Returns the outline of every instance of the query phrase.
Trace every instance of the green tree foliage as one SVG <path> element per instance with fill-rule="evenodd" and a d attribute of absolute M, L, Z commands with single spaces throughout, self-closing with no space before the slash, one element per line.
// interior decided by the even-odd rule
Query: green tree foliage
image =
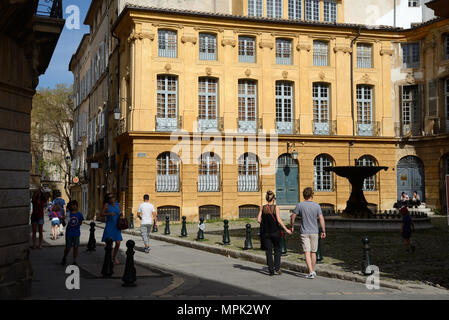
<path fill-rule="evenodd" d="M 47 88 L 38 90 L 33 99 L 33 103 L 31 115 L 31 152 L 39 157 L 38 167 L 41 174 L 45 174 L 48 167 L 56 166 L 61 174 L 61 178 L 65 183 L 65 188 L 68 194 L 68 190 L 71 168 L 71 162 L 73 158 L 71 147 L 71 134 L 73 126 L 73 118 L 74 108 L 73 101 L 71 97 L 73 89 L 64 84 L 57 84 L 53 89 Z"/>

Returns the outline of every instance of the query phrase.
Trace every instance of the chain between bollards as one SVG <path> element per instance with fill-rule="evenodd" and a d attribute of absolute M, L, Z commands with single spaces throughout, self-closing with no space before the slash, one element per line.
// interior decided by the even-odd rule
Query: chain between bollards
<path fill-rule="evenodd" d="M 242 249 L 246 250 L 253 249 L 252 241 L 251 236 L 251 226 L 250 224 L 246 224 L 246 238 L 244 244 L 244 248 Z"/>
<path fill-rule="evenodd" d="M 164 235 L 169 235 L 170 233 L 170 229 L 169 222 L 170 218 L 169 215 L 166 215 L 165 219 L 166 221 L 164 233 Z"/>
<path fill-rule="evenodd" d="M 96 245 L 95 232 L 95 226 L 96 226 L 95 222 L 92 221 L 90 224 L 90 233 L 88 242 L 87 246 L 87 250 L 88 252 L 97 250 L 96 249 Z"/>
<path fill-rule="evenodd" d="M 112 238 L 107 238 L 105 242 L 106 242 L 105 253 L 104 261 L 101 273 L 102 273 L 103 277 L 108 278 L 112 276 L 113 272 L 112 249 L 113 251 L 112 245 L 113 241 Z"/>
<path fill-rule="evenodd" d="M 128 240 L 126 243 L 127 248 L 126 255 L 126 259 L 125 270 L 121 281 L 125 282 L 121 285 L 124 287 L 132 287 L 136 286 L 136 269 L 134 263 L 134 256 L 135 250 L 134 252 L 135 242 L 132 240 Z"/>
<path fill-rule="evenodd" d="M 223 239 L 223 243 L 224 245 L 228 245 L 230 244 L 229 229 L 229 224 L 228 226 L 229 221 L 225 219 L 223 222 L 224 222 L 224 226 Z"/>
<path fill-rule="evenodd" d="M 186 237 L 187 235 L 186 221 L 186 217 L 184 216 L 183 215 L 182 220 L 181 236 L 182 237 Z"/>

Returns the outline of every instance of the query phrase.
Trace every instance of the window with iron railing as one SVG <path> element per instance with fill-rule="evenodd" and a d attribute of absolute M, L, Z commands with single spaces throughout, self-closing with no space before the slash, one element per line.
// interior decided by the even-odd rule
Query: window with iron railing
<path fill-rule="evenodd" d="M 199 206 L 199 218 L 204 218 L 205 220 L 218 219 L 220 218 L 220 206 L 210 205 Z"/>
<path fill-rule="evenodd" d="M 276 64 L 292 64 L 292 41 L 288 39 L 276 39 Z"/>
<path fill-rule="evenodd" d="M 373 89 L 371 86 L 363 85 L 357 85 L 356 90 L 357 116 L 357 134 L 365 136 L 373 136 Z"/>
<path fill-rule="evenodd" d="M 256 61 L 255 55 L 256 53 L 255 38 L 246 36 L 239 36 L 239 46 L 238 50 L 239 56 L 239 62 L 248 63 L 255 63 Z"/>
<path fill-rule="evenodd" d="M 257 157 L 254 153 L 246 153 L 238 159 L 238 192 L 255 192 L 259 191 L 259 178 L 258 180 L 259 173 L 259 169 Z"/>
<path fill-rule="evenodd" d="M 173 131 L 177 129 L 178 125 L 178 79 L 176 76 L 168 75 L 157 75 L 157 106 L 156 129 L 158 131 Z"/>
<path fill-rule="evenodd" d="M 285 134 L 289 134 L 293 133 L 293 108 L 294 104 L 293 95 L 293 85 L 291 82 L 283 81 L 277 81 L 275 88 L 275 94 L 276 116 L 276 129 L 278 133 Z"/>
<path fill-rule="evenodd" d="M 373 175 L 373 176 L 366 178 L 363 183 L 363 191 L 375 191 L 376 189 L 376 175 Z M 366 155 L 357 159 L 356 164 L 358 166 L 374 166 L 376 165 L 376 161 L 372 156 Z"/>
<path fill-rule="evenodd" d="M 316 66 L 328 66 L 329 47 L 327 42 L 326 41 L 314 40 L 313 43 L 313 65 Z"/>
<path fill-rule="evenodd" d="M 420 135 L 420 113 L 418 101 L 418 85 L 412 85 L 410 86 L 401 86 L 402 93 L 401 100 L 401 117 L 402 131 L 402 135 L 406 135 L 410 133 L 413 135 Z"/>
<path fill-rule="evenodd" d="M 165 222 L 166 221 L 166 217 L 168 214 L 170 222 L 171 221 L 180 221 L 180 208 L 176 206 L 162 206 L 157 208 L 157 220 L 161 223 Z"/>
<path fill-rule="evenodd" d="M 247 6 L 248 8 L 248 16 L 253 17 L 262 17 L 263 15 L 263 1 L 265 0 L 248 0 Z"/>
<path fill-rule="evenodd" d="M 313 86 L 312 96 L 313 100 L 313 123 L 314 121 L 313 132 L 314 134 L 323 135 L 329 135 L 331 130 L 330 129 L 330 102 L 329 85 L 325 83 L 314 83 Z"/>
<path fill-rule="evenodd" d="M 157 169 L 156 192 L 180 192 L 180 161 L 179 157 L 175 154 L 171 152 L 166 152 L 157 157 Z"/>
<path fill-rule="evenodd" d="M 219 130 L 218 115 L 218 80 L 214 78 L 210 78 L 200 77 L 198 84 L 198 104 L 199 108 L 198 125 L 198 131 Z"/>
<path fill-rule="evenodd" d="M 318 156 L 314 159 L 314 191 L 333 191 L 333 179 L 332 172 L 324 170 L 325 167 L 331 167 L 333 163 L 332 159 L 327 155 L 322 154 Z"/>
<path fill-rule="evenodd" d="M 176 31 L 166 30 L 159 30 L 158 33 L 158 53 L 159 57 L 177 58 L 177 33 Z"/>
<path fill-rule="evenodd" d="M 255 205 L 241 205 L 243 206 L 239 206 L 239 218 L 257 218 L 259 211 L 259 206 Z"/>
<path fill-rule="evenodd" d="M 327 22 L 337 22 L 337 2 L 333 0 L 324 0 L 323 4 L 324 14 L 324 21 Z"/>
<path fill-rule="evenodd" d="M 199 166 L 198 181 L 198 192 L 216 192 L 220 191 L 220 159 L 216 154 L 212 153 L 206 153 L 201 156 L 199 160 L 200 162 Z"/>
<path fill-rule="evenodd" d="M 288 0 L 288 18 L 292 20 L 298 20 L 302 19 L 302 0 Z"/>
<path fill-rule="evenodd" d="M 372 68 L 372 44 L 358 43 L 357 46 L 357 68 Z"/>
<path fill-rule="evenodd" d="M 199 36 L 199 59 L 202 60 L 217 60 L 217 40 L 216 35 L 204 33 L 200 33 Z"/>
<path fill-rule="evenodd" d="M 239 132 L 250 132 L 255 133 L 257 130 L 257 82 L 253 80 L 241 79 L 238 83 L 238 122 L 239 120 L 238 126 Z"/>

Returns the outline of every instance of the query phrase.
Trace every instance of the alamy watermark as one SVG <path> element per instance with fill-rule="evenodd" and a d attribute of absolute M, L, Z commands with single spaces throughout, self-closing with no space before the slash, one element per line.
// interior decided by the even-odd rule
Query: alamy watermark
<path fill-rule="evenodd" d="M 80 288 L 80 271 L 78 266 L 74 265 L 70 265 L 66 267 L 65 273 L 70 275 L 66 278 L 65 285 L 67 289 L 68 290 L 79 290 Z"/>
<path fill-rule="evenodd" d="M 366 280 L 365 285 L 368 290 L 379 290 L 380 288 L 380 274 L 379 267 L 374 265 L 368 265 L 366 269 L 366 273 L 370 273 L 371 271 L 371 275 L 368 276 Z"/>

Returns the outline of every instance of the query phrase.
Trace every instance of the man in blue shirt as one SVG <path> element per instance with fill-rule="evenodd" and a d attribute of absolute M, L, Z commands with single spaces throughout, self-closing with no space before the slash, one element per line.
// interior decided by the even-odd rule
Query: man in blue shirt
<path fill-rule="evenodd" d="M 68 207 L 69 212 L 68 216 L 68 220 L 66 230 L 66 247 L 64 251 L 64 255 L 62 261 L 62 265 L 66 265 L 66 258 L 72 247 L 73 247 L 73 264 L 77 265 L 76 261 L 78 254 L 78 249 L 80 242 L 80 228 L 81 224 L 84 219 L 82 214 L 78 210 L 78 204 L 76 200 L 72 200 L 74 201 L 69 202 Z"/>

